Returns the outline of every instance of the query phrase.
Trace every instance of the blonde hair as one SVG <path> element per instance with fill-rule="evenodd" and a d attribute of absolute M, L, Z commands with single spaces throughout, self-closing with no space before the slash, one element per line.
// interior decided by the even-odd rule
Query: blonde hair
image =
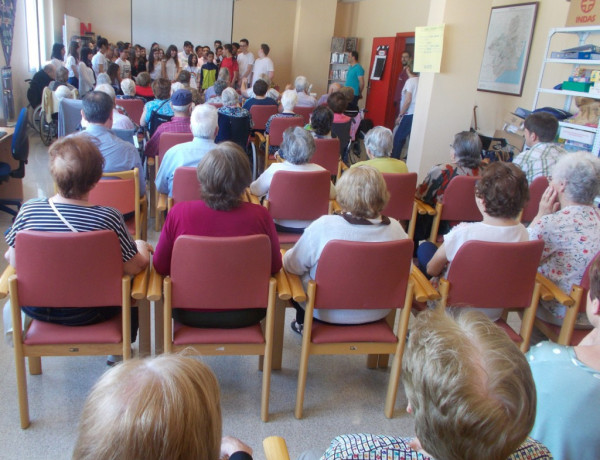
<path fill-rule="evenodd" d="M 371 218 L 377 218 L 381 213 L 389 201 L 389 193 L 385 182 L 381 173 L 371 166 L 362 165 L 351 168 L 344 173 L 336 185 L 337 200 L 343 211 L 350 212 L 354 217 Z"/>
<path fill-rule="evenodd" d="M 106 372 L 96 384 L 86 402 L 81 418 L 78 437 L 72 459 L 77 460 L 107 460 L 111 459 L 130 460 L 138 459 L 205 460 L 218 460 L 220 453 L 222 424 L 218 383 L 213 373 L 205 364 L 188 357 L 166 354 L 153 359 L 125 361 Z"/>
<path fill-rule="evenodd" d="M 536 392 L 530 368 L 523 354 L 504 332 L 479 311 L 466 311 L 454 319 L 441 310 L 420 313 L 411 326 L 411 332 L 402 365 L 402 377 L 407 397 L 415 417 L 415 432 L 424 449 L 434 457 L 447 460 L 465 460 L 478 459 L 503 460 L 510 456 L 525 440 L 535 421 L 536 407 Z"/>

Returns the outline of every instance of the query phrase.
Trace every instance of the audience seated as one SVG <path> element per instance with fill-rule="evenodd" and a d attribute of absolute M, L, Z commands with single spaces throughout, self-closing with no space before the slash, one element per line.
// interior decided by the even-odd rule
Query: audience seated
<path fill-rule="evenodd" d="M 191 115 L 191 131 L 194 137 L 192 141 L 179 144 L 170 148 L 165 154 L 161 162 L 156 178 L 156 187 L 159 192 L 172 196 L 173 177 L 176 169 L 183 166 L 191 166 L 196 167 L 205 155 L 217 146 L 214 141 L 218 131 L 218 118 L 217 109 L 213 106 L 209 104 L 203 104 L 194 108 Z"/>
<path fill-rule="evenodd" d="M 325 106 L 317 106 L 310 116 L 310 124 L 307 124 L 305 127 L 315 139 L 328 139 L 332 138 L 331 129 L 334 117 L 333 111 Z"/>
<path fill-rule="evenodd" d="M 591 460 L 596 459 L 600 450 L 600 439 L 596 432 L 596 423 L 600 422 L 600 416 L 597 405 L 600 383 L 600 259 L 596 259 L 589 271 L 590 281 L 590 289 L 587 301 L 587 317 L 593 329 L 577 347 L 568 347 L 549 342 L 543 342 L 532 348 L 527 355 L 537 390 L 537 414 L 535 423 L 531 432 L 531 436 L 548 446 L 556 460 L 566 460 L 570 459 Z"/>
<path fill-rule="evenodd" d="M 271 105 L 278 106 L 277 101 L 267 96 L 266 96 L 268 89 L 268 84 L 263 80 L 259 79 L 254 83 L 253 88 L 253 92 L 254 96 L 246 100 L 242 108 L 249 110 L 254 105 Z"/>
<path fill-rule="evenodd" d="M 283 112 L 272 115 L 267 122 L 265 132 L 267 134 L 269 134 L 271 120 L 282 117 L 293 117 L 302 118 L 302 115 L 296 114 L 293 110 L 296 105 L 297 101 L 297 94 L 295 90 L 286 90 L 283 94 L 281 100 Z"/>
<path fill-rule="evenodd" d="M 129 117 L 119 112 L 116 107 L 116 98 L 114 90 L 112 86 L 107 84 L 101 84 L 96 86 L 95 91 L 99 91 L 104 93 L 110 96 L 113 102 L 113 116 L 112 129 L 125 130 L 131 130 L 135 129 L 135 125 Z"/>
<path fill-rule="evenodd" d="M 348 106 L 348 102 L 346 97 L 343 93 L 339 92 L 334 92 L 328 96 L 327 103 L 328 107 L 333 111 L 334 115 L 333 123 L 348 123 L 351 119 L 350 117 L 344 114 Z"/>
<path fill-rule="evenodd" d="M 144 98 L 146 101 L 150 101 L 155 98 L 154 93 L 151 86 L 151 78 L 149 73 L 145 71 L 138 73 L 136 79 L 136 83 L 135 94 L 140 97 Z"/>
<path fill-rule="evenodd" d="M 50 90 L 55 91 L 59 86 L 64 86 L 68 87 L 68 89 L 72 91 L 76 89 L 74 86 L 68 83 L 68 75 L 69 73 L 66 67 L 60 66 L 56 72 L 56 80 L 51 82 L 49 85 Z"/>
<path fill-rule="evenodd" d="M 221 99 L 223 91 L 229 86 L 228 82 L 219 78 L 205 93 L 205 99 L 206 103 L 215 104 L 222 104 L 222 99 Z M 226 71 L 228 69 L 222 69 Z M 227 75 L 228 73 L 224 74 Z"/>
<path fill-rule="evenodd" d="M 192 358 L 179 355 L 169 354 L 146 360 L 129 360 L 109 370 L 96 383 L 86 401 L 79 426 L 77 439 L 72 458 L 76 460 L 140 459 L 153 460 L 169 459 L 176 460 L 214 460 L 227 458 L 231 460 L 252 460 L 252 449 L 237 439 L 228 436 L 222 438 L 222 421 L 218 381 L 208 366 Z"/>
<path fill-rule="evenodd" d="M 113 87 L 115 93 L 121 95 L 122 92 L 120 86 L 120 69 L 118 64 L 112 62 L 108 64 L 107 74 L 110 80 L 109 84 Z"/>
<path fill-rule="evenodd" d="M 317 100 L 317 105 L 327 105 L 327 100 L 329 95 L 340 90 L 342 87 L 340 83 L 338 83 L 334 82 L 329 85 L 328 92 L 320 97 L 318 101 Z"/>
<path fill-rule="evenodd" d="M 520 242 L 529 240 L 527 230 L 519 221 L 519 215 L 529 197 L 528 184 L 524 173 L 514 164 L 502 162 L 496 162 L 488 165 L 475 188 L 475 200 L 483 218 L 483 222 L 462 223 L 454 227 L 449 233 L 444 236 L 444 243 L 438 248 L 434 243 L 424 242 L 419 246 L 417 253 L 421 270 L 432 276 L 444 276 L 458 251 L 465 242 L 472 240 L 495 242 Z M 483 312 L 493 321 L 499 319 L 504 309 L 478 309 Z"/>
<path fill-rule="evenodd" d="M 160 124 L 146 145 L 144 152 L 146 156 L 151 157 L 158 155 L 158 150 L 160 138 L 164 132 L 179 133 L 186 133 L 190 132 L 190 115 L 193 108 L 192 95 L 190 91 L 186 89 L 181 89 L 174 92 L 171 97 L 169 105 L 171 106 L 174 115 L 170 121 Z"/>
<path fill-rule="evenodd" d="M 313 138 L 307 131 L 300 127 L 290 127 L 283 132 L 283 141 L 278 155 L 283 159 L 283 162 L 272 163 L 250 186 L 250 190 L 253 195 L 260 196 L 268 195 L 271 182 L 275 173 L 282 170 L 289 171 L 306 171 L 325 170 L 322 166 L 311 163 L 309 162 L 315 151 L 315 143 Z M 278 220 L 276 223 L 278 228 L 284 231 L 299 233 L 311 223 L 310 221 L 288 220 Z M 330 198 L 335 198 L 335 190 L 331 184 L 331 191 Z"/>
<path fill-rule="evenodd" d="M 144 99 L 136 95 L 136 83 L 132 79 L 128 78 L 123 78 L 120 85 L 123 95 L 115 97 L 118 99 L 137 99 L 144 100 Z M 137 121 L 139 120 L 134 120 Z"/>
<path fill-rule="evenodd" d="M 140 121 L 140 126 L 147 127 L 149 131 L 153 131 L 151 124 L 152 111 L 159 114 L 172 117 L 174 114 L 171 104 L 169 102 L 170 99 L 171 83 L 168 79 L 160 78 L 152 82 L 152 89 L 155 99 L 146 103 Z"/>
<path fill-rule="evenodd" d="M 267 234 L 271 241 L 272 260 L 271 273 L 277 273 L 281 268 L 281 258 L 279 242 L 273 221 L 266 209 L 260 205 L 241 201 L 242 194 L 250 183 L 251 179 L 250 165 L 247 156 L 239 146 L 231 142 L 224 142 L 206 154 L 197 167 L 199 186 L 199 200 L 179 203 L 168 212 L 153 259 L 154 267 L 159 274 L 166 275 L 170 274 L 172 253 L 176 238 L 180 235 L 220 236 L 238 236 L 260 234 Z M 178 309 L 173 309 L 173 318 L 179 322 L 194 327 L 226 327 L 230 328 L 254 325 L 265 317 L 266 309 L 243 309 L 214 312 Z"/>
<path fill-rule="evenodd" d="M 352 168 L 361 165 L 368 165 L 373 167 L 383 173 L 408 173 L 408 168 L 403 161 L 390 157 L 393 145 L 393 138 L 391 129 L 381 126 L 377 126 L 367 132 L 364 141 L 367 157 L 370 159 L 353 164 Z"/>
<path fill-rule="evenodd" d="M 228 140 L 237 141 L 234 137 L 236 135 L 230 127 L 229 118 L 248 118 L 248 128 L 253 128 L 252 117 L 247 109 L 240 107 L 238 93 L 232 87 L 228 87 L 223 92 L 221 98 L 223 106 L 218 109 L 219 115 L 219 132 L 216 139 L 217 143 Z M 247 141 L 249 132 L 244 136 Z"/>
<path fill-rule="evenodd" d="M 196 87 L 191 86 L 191 78 L 192 74 L 187 70 L 181 70 L 177 78 L 178 82 L 183 84 L 183 87 L 191 92 L 192 98 L 193 103 L 197 105 L 203 102 L 202 96 Z"/>
<path fill-rule="evenodd" d="M 524 122 L 525 143 L 528 148 L 514 158 L 513 162 L 519 166 L 525 173 L 530 184 L 537 176 L 549 176 L 553 167 L 566 152 L 562 147 L 553 142 L 557 133 L 558 127 L 558 120 L 552 115 L 546 112 L 537 112 L 529 115 Z"/>
<path fill-rule="evenodd" d="M 56 77 L 56 68 L 51 64 L 46 64 L 44 67 L 34 74 L 31 80 L 30 85 L 27 91 L 27 98 L 31 106 L 35 108 L 41 104 L 43 91 L 45 87 L 50 85 L 50 84 Z"/>
<path fill-rule="evenodd" d="M 561 288 L 565 292 L 569 293 L 573 284 L 579 284 L 586 268 L 600 249 L 600 215 L 598 210 L 593 204 L 594 199 L 600 192 L 600 159 L 587 152 L 577 152 L 562 156 L 552 170 L 550 184 L 541 198 L 538 214 L 528 228 L 530 240 L 542 239 L 545 244 L 540 264 L 539 271 Z M 553 324 L 561 325 L 567 308 L 555 301 L 541 301 L 537 313 L 538 317 Z M 590 324 L 584 314 L 579 314 L 575 328 L 589 328 Z"/>
<path fill-rule="evenodd" d="M 323 455 L 321 460 L 348 459 L 380 459 L 459 460 L 548 460 L 553 458 L 549 450 L 543 445 L 527 437 L 536 417 L 536 392 L 530 369 L 524 356 L 504 332 L 479 312 L 468 311 L 455 318 L 441 311 L 429 311 L 419 314 L 412 324 L 402 363 L 402 378 L 408 401 L 407 412 L 414 416 L 416 437 L 412 439 L 380 435 L 361 434 L 337 436 Z M 301 460 L 315 460 L 319 457 L 307 454 Z"/>
<path fill-rule="evenodd" d="M 298 76 L 295 80 L 294 85 L 297 95 L 298 100 L 296 105 L 299 107 L 316 107 L 317 103 L 316 99 L 308 93 L 310 85 L 306 77 L 302 76 Z"/>
<path fill-rule="evenodd" d="M 383 177 L 376 169 L 368 166 L 363 166 L 347 170 L 336 183 L 337 200 L 342 210 L 340 214 L 322 216 L 308 226 L 293 248 L 287 251 L 284 257 L 284 270 L 301 276 L 305 289 L 309 280 L 315 279 L 319 258 L 326 244 L 332 240 L 362 241 L 366 242 L 389 241 L 406 239 L 407 235 L 398 221 L 387 217 L 381 214 L 389 199 L 389 194 Z M 313 314 L 316 320 L 339 324 L 361 324 L 379 320 L 388 315 L 390 309 L 348 310 L 322 310 L 316 309 Z M 292 330 L 301 333 L 304 322 L 304 305 L 293 302 L 294 307 L 297 311 L 296 318 L 291 325 Z M 356 193 L 359 188 L 362 193 Z"/>
<path fill-rule="evenodd" d="M 83 98 L 82 107 L 82 124 L 87 125 L 86 129 L 75 136 L 84 136 L 92 140 L 104 158 L 103 172 L 115 172 L 129 170 L 136 168 L 141 172 L 143 171 L 140 155 L 134 145 L 121 139 L 111 131 L 113 120 L 113 100 L 106 93 L 99 91 L 92 91 Z M 145 194 L 146 187 L 144 174 L 140 173 L 139 178 L 141 197 Z"/>

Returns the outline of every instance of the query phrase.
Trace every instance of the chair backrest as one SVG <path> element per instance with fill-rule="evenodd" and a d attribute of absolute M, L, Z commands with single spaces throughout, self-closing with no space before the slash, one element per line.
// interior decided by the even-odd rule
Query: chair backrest
<path fill-rule="evenodd" d="M 328 170 L 331 176 L 337 176 L 338 172 L 340 158 L 339 154 L 340 148 L 339 149 L 340 141 L 336 138 L 329 139 L 315 139 L 315 144 L 316 148 L 313 157 L 311 158 L 311 162 L 319 165 Z"/>
<path fill-rule="evenodd" d="M 265 234 L 234 237 L 179 236 L 175 242 L 171 262 L 172 302 L 174 308 L 201 309 L 233 309 L 266 308 L 267 304 L 271 262 L 270 240 Z"/>
<path fill-rule="evenodd" d="M 172 193 L 173 205 L 181 202 L 199 200 L 200 196 L 199 184 L 197 176 L 197 171 L 195 167 L 178 167 L 175 171 L 173 180 Z"/>
<path fill-rule="evenodd" d="M 295 107 L 294 108 L 294 112 L 300 115 L 304 118 L 304 123 L 310 123 L 310 117 L 315 108 L 316 107 L 301 107 L 297 106 Z"/>
<path fill-rule="evenodd" d="M 393 173 L 382 173 L 387 186 L 388 191 L 390 195 L 390 199 L 386 207 L 383 211 L 383 215 L 400 220 L 411 220 L 414 203 L 414 198 L 417 180 L 417 173 L 411 173 L 401 174 Z"/>
<path fill-rule="evenodd" d="M 109 230 L 87 232 L 58 232 L 24 231 L 18 232 L 15 242 L 19 303 L 26 306 L 55 307 L 106 306 L 121 304 L 123 267 L 120 245 L 116 234 Z"/>
<path fill-rule="evenodd" d="M 82 104 L 82 100 L 78 99 L 72 99 L 64 98 L 60 100 L 58 110 L 59 114 L 58 123 L 58 136 L 61 137 L 68 135 L 77 131 L 81 125 L 82 115 L 81 117 Z"/>
<path fill-rule="evenodd" d="M 27 133 L 27 108 L 22 108 L 19 114 L 12 139 L 11 148 L 12 155 L 15 160 L 20 161 L 27 162 L 29 153 L 29 145 Z"/>
<path fill-rule="evenodd" d="M 144 102 L 139 99 L 118 99 L 116 102 L 118 106 L 123 107 L 127 113 L 130 119 L 137 125 L 139 126 L 144 107 Z"/>
<path fill-rule="evenodd" d="M 483 218 L 475 202 L 475 185 L 479 178 L 475 176 L 464 176 L 460 175 L 453 178 L 449 183 L 444 193 L 443 204 L 443 209 L 441 215 L 441 220 L 446 220 L 466 222 L 474 222 L 481 221 Z"/>
<path fill-rule="evenodd" d="M 343 123 L 333 123 L 331 128 L 332 134 L 339 139 L 340 143 L 340 158 L 343 158 L 347 147 L 350 142 L 351 138 L 350 132 L 352 121 L 350 121 Z"/>
<path fill-rule="evenodd" d="M 247 146 L 250 133 L 250 117 L 235 117 L 226 115 L 222 113 L 218 113 L 218 124 L 219 128 L 215 143 L 219 143 L 225 141 L 233 141 L 245 150 Z"/>
<path fill-rule="evenodd" d="M 356 309 L 379 308 L 396 308 L 404 306 L 406 291 L 410 273 L 413 249 L 413 242 L 409 239 L 386 242 L 364 242 L 333 240 L 326 244 L 319 258 L 315 279 L 317 286 L 315 301 L 315 308 L 333 308 Z"/>
<path fill-rule="evenodd" d="M 486 308 L 525 308 L 530 307 L 537 271 L 544 246 L 543 240 L 536 240 L 515 243 L 468 241 L 461 246 L 451 264 L 447 276 L 450 285 L 447 306 L 468 306 Z"/>
<path fill-rule="evenodd" d="M 537 176 L 529 186 L 529 200 L 523 210 L 521 221 L 524 222 L 532 222 L 537 214 L 539 207 L 539 203 L 544 192 L 547 188 L 549 184 L 547 177 L 543 176 Z"/>
<path fill-rule="evenodd" d="M 193 137 L 192 133 L 174 133 L 166 132 L 161 134 L 159 141 L 158 152 L 158 157 L 159 165 L 162 160 L 166 152 L 172 147 L 181 143 L 192 141 Z"/>
<path fill-rule="evenodd" d="M 269 190 L 269 212 L 274 219 L 313 220 L 329 213 L 330 173 L 326 169 L 317 171 L 277 171 L 273 176 Z"/>
<path fill-rule="evenodd" d="M 134 177 L 121 179 L 103 176 L 104 178 L 99 181 L 90 192 L 89 197 L 89 202 L 95 205 L 114 207 L 124 215 L 136 211 L 136 196 L 139 196 L 139 186 L 136 182 Z"/>
<path fill-rule="evenodd" d="M 279 146 L 283 141 L 283 132 L 288 128 L 297 126 L 302 127 L 304 123 L 302 117 L 279 117 L 271 120 L 269 131 L 269 146 Z"/>
<path fill-rule="evenodd" d="M 585 314 L 586 310 L 587 302 L 587 298 L 590 287 L 590 280 L 589 271 L 593 263 L 600 257 L 600 253 L 598 253 L 587 266 L 581 281 L 580 285 L 583 289 L 582 298 L 579 311 Z"/>
<path fill-rule="evenodd" d="M 121 139 L 134 145 L 135 145 L 134 138 L 135 135 L 136 137 L 136 132 L 138 132 L 134 129 L 111 129 L 111 130 L 115 135 Z"/>
<path fill-rule="evenodd" d="M 277 105 L 253 105 L 250 109 L 251 114 L 254 127 L 252 129 L 264 131 L 266 127 L 266 123 L 271 116 L 278 113 L 278 109 Z"/>

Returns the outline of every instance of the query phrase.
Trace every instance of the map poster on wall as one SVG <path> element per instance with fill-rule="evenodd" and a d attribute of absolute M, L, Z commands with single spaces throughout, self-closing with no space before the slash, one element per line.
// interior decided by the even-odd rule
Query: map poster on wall
<path fill-rule="evenodd" d="M 478 90 L 521 96 L 525 77 L 539 2 L 526 3 L 492 8 L 478 84 Z"/>

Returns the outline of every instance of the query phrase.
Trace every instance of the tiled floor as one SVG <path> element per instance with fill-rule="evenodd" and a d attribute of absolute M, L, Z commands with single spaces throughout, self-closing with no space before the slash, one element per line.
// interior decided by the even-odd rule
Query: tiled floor
<path fill-rule="evenodd" d="M 221 385 L 223 417 L 223 433 L 239 437 L 255 449 L 254 459 L 263 459 L 262 439 L 273 434 L 286 438 L 292 459 L 308 448 L 325 449 L 332 438 L 341 433 L 360 432 L 410 436 L 414 434 L 412 420 L 405 411 L 406 399 L 403 390 L 399 388 L 394 419 L 389 420 L 382 414 L 389 370 L 368 370 L 363 357 L 313 356 L 309 363 L 304 416 L 301 421 L 293 417 L 301 339 L 288 328 L 285 332 L 282 370 L 273 372 L 270 399 L 270 421 L 264 424 L 260 419 L 261 374 L 257 369 L 257 359 L 252 357 L 209 357 L 202 359 L 212 367 Z M 94 383 L 106 369 L 104 357 L 61 358 L 43 358 L 43 375 L 28 377 L 31 426 L 26 430 L 20 430 L 13 351 L 7 344 L 0 344 L 0 367 L 5 370 L 0 375 L 0 459 L 70 459 L 79 416 L 86 397 Z M 47 150 L 32 130 L 30 142 L 30 159 L 26 169 L 25 190 L 26 198 L 44 196 L 53 190 L 48 170 Z M 3 232 L 10 224 L 10 218 L 0 213 L 0 225 Z M 149 241 L 155 244 L 158 237 L 150 220 Z M 287 325 L 291 320 L 292 311 L 288 309 Z M 6 251 L 6 244 L 2 238 L 0 248 Z M 0 269 L 4 269 L 6 264 L 2 258 Z"/>

